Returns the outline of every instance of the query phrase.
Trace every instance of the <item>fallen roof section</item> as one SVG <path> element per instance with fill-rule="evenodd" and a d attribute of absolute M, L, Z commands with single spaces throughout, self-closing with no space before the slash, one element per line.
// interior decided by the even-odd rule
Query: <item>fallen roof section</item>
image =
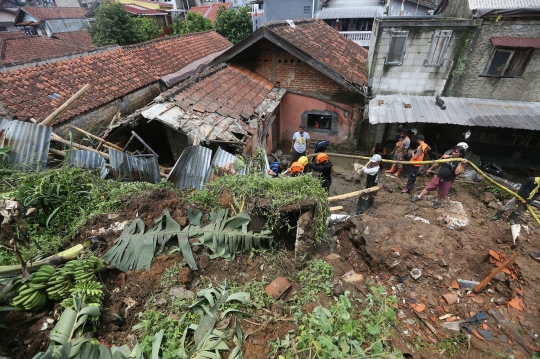
<path fill-rule="evenodd" d="M 367 61 L 368 53 L 366 49 L 339 33 L 320 19 L 302 19 L 293 21 L 289 20 L 268 22 L 252 34 L 235 45 L 211 64 L 216 64 L 227 61 L 258 41 L 265 38 L 282 48 L 351 91 L 366 94 L 367 77 L 364 68 Z"/>
<path fill-rule="evenodd" d="M 5 119 L 0 119 L 0 147 L 12 147 L 8 160 L 9 164 L 15 166 L 22 171 L 38 171 L 45 170 L 48 156 L 52 128 L 19 121 L 12 121 Z"/>
<path fill-rule="evenodd" d="M 530 130 L 540 130 L 540 102 L 532 102 L 509 101 L 473 98 L 451 97 L 442 98 L 446 110 L 437 105 L 435 97 L 427 96 L 388 95 L 384 96 L 377 96 L 369 102 L 369 124 L 388 123 L 427 123 L 506 128 Z"/>
<path fill-rule="evenodd" d="M 210 173 L 212 169 L 210 163 L 212 152 L 209 148 L 201 146 L 190 146 L 185 149 L 169 174 L 166 180 L 174 183 L 176 188 L 180 189 L 187 188 L 202 189 L 205 185 Z"/>
<path fill-rule="evenodd" d="M 3 72 L 0 78 L 0 102 L 14 119 L 27 120 L 34 118 L 41 121 L 87 83 L 91 84 L 92 88 L 79 98 L 73 106 L 61 116 L 57 123 L 65 122 L 75 116 L 91 110 L 160 80 L 162 76 L 178 71 L 191 63 L 212 53 L 228 48 L 232 44 L 214 31 L 207 31 L 187 35 L 167 37 L 120 48 L 116 47 L 87 55 Z M 51 100 L 51 94 L 59 94 Z"/>

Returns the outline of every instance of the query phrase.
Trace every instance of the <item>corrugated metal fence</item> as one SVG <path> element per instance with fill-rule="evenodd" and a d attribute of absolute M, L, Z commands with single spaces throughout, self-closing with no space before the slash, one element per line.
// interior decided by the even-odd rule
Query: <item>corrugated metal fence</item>
<path fill-rule="evenodd" d="M 0 119 L 0 131 L 4 130 L 3 139 L 0 143 L 0 147 L 12 147 L 12 150 L 5 160 L 9 165 L 17 166 L 20 171 L 38 171 L 45 170 L 46 167 L 52 129 L 51 127 L 41 126 L 32 123 L 17 121 L 10 121 L 6 119 Z"/>

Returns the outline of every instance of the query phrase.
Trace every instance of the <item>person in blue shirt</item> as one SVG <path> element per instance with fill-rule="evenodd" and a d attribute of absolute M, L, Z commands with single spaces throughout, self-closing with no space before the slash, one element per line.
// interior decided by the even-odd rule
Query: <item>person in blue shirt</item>
<path fill-rule="evenodd" d="M 272 177 L 276 177 L 281 173 L 285 171 L 288 167 L 288 161 L 284 159 L 279 162 L 277 161 L 270 164 L 270 170 L 269 168 L 268 174 L 272 176 Z"/>

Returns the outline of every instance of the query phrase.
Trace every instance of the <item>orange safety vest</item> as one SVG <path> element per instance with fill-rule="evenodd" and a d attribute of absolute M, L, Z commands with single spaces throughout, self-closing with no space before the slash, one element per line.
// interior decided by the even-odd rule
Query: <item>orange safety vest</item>
<path fill-rule="evenodd" d="M 412 158 L 411 159 L 410 161 L 413 162 L 419 162 L 423 161 L 425 155 L 425 151 L 428 146 L 425 142 L 422 146 L 422 152 L 416 159 Z M 420 167 L 420 164 L 415 165 L 413 166 Z"/>

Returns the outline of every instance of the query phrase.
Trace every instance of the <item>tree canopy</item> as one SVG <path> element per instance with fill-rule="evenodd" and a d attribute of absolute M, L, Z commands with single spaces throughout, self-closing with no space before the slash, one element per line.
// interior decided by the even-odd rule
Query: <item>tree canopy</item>
<path fill-rule="evenodd" d="M 122 6 L 120 3 L 108 1 L 99 6 L 95 13 L 95 21 L 88 31 L 94 45 L 98 47 L 117 44 L 120 45 L 128 45 L 150 40 L 159 36 L 160 32 L 154 19 L 140 18 L 132 18 Z"/>
<path fill-rule="evenodd" d="M 253 29 L 252 19 L 247 6 L 238 10 L 234 9 L 227 10 L 224 5 L 217 10 L 217 19 L 215 29 L 218 33 L 234 44 L 240 41 L 251 34 Z"/>
<path fill-rule="evenodd" d="M 174 34 L 183 34 L 200 32 L 213 29 L 213 25 L 211 21 L 203 17 L 200 13 L 193 11 L 189 11 L 185 18 L 177 17 L 171 26 Z"/>

